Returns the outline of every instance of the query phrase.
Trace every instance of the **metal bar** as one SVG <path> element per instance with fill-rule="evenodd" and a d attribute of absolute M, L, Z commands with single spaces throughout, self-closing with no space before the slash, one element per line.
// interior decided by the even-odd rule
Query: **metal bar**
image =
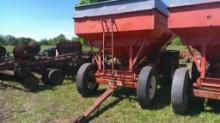
<path fill-rule="evenodd" d="M 89 46 L 93 54 L 95 60 L 98 65 L 98 59 L 96 53 L 94 52 L 92 44 L 88 41 Z"/>
<path fill-rule="evenodd" d="M 102 20 L 103 36 L 102 47 L 102 48 L 100 52 L 102 52 L 102 58 L 103 56 L 102 60 L 102 64 L 103 68 L 102 66 L 103 70 L 103 73 L 105 73 L 105 65 L 104 61 L 105 63 L 104 57 L 105 59 L 105 30 L 104 23 L 106 23 L 106 21 L 104 20 Z"/>
<path fill-rule="evenodd" d="M 15 72 L 12 70 L 3 70 L 1 71 L 0 72 L 1 74 L 13 76 L 15 75 Z"/>
<path fill-rule="evenodd" d="M 115 65 L 114 56 L 114 31 L 113 27 L 114 29 L 113 25 L 114 21 L 115 20 L 111 19 L 111 41 L 112 55 L 112 75 L 116 74 L 115 73 L 115 72 L 114 63 Z"/>
<path fill-rule="evenodd" d="M 215 99 L 220 100 L 220 93 L 218 92 L 214 92 L 205 90 L 197 89 L 193 89 L 194 96 L 206 98 Z"/>
<path fill-rule="evenodd" d="M 116 91 L 116 87 L 112 88 L 113 87 L 109 87 L 100 97 L 96 99 L 92 106 L 91 106 L 84 112 L 82 116 L 78 117 L 73 123 L 81 123 L 85 122 L 85 119 L 86 121 L 88 117 L 102 104 L 107 98 L 111 96 L 114 91 L 115 89 Z"/>
<path fill-rule="evenodd" d="M 129 46 L 129 71 L 131 71 L 132 73 L 133 69 L 133 46 Z"/>
<path fill-rule="evenodd" d="M 193 60 L 196 65 L 198 70 L 201 71 L 201 68 L 199 64 L 198 63 L 197 59 L 192 50 L 194 49 L 191 47 L 192 46 L 188 44 L 187 41 L 184 40 L 186 39 L 182 39 L 182 41 L 185 45 L 189 51 L 190 54 Z"/>
<path fill-rule="evenodd" d="M 133 79 L 130 79 L 130 81 L 126 79 L 121 78 L 121 79 L 120 81 L 117 77 L 117 80 L 114 80 L 114 85 L 118 87 L 122 87 L 133 88 L 137 88 L 138 84 L 136 81 L 135 83 Z M 108 78 L 104 79 L 102 78 L 98 78 L 96 79 L 97 83 L 102 84 L 109 85 L 109 80 L 112 78 Z"/>
<path fill-rule="evenodd" d="M 215 87 L 216 87 L 220 88 L 220 79 L 218 78 L 204 78 L 206 79 L 201 79 L 201 86 Z"/>
<path fill-rule="evenodd" d="M 207 64 L 206 57 L 206 46 L 202 46 L 202 53 L 201 66 L 201 72 L 200 70 L 201 74 L 201 77 L 202 79 L 205 78 L 206 72 L 206 62 Z"/>
<path fill-rule="evenodd" d="M 140 55 L 142 50 L 143 50 L 144 46 L 145 46 L 146 40 L 144 40 L 141 46 L 141 47 L 138 52 L 136 56 L 133 61 L 133 67 L 135 65 Z"/>

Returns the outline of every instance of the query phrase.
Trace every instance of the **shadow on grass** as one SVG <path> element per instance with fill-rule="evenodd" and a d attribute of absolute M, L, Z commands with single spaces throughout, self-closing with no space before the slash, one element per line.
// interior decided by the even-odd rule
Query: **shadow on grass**
<path fill-rule="evenodd" d="M 170 104 L 171 100 L 171 87 L 168 85 L 161 85 L 159 89 L 158 87 L 158 90 L 157 90 L 155 98 L 153 104 L 148 108 L 146 109 L 153 110 L 158 110 L 163 108 Z"/>
<path fill-rule="evenodd" d="M 113 94 L 113 96 L 117 98 L 117 99 L 107 105 L 102 108 L 101 108 L 97 111 L 96 112 L 96 113 L 89 117 L 86 121 L 86 123 L 91 121 L 103 114 L 104 112 L 112 108 L 124 99 L 127 98 L 134 99 L 134 89 L 124 88 L 119 88 L 121 89 L 117 89 Z M 101 90 L 102 94 L 105 90 Z"/>
<path fill-rule="evenodd" d="M 21 78 L 10 75 L 2 74 L 0 74 L 1 81 L 0 84 L 0 89 L 15 89 L 20 91 L 29 92 L 35 93 L 44 91 L 48 90 L 52 90 L 56 89 L 54 87 L 56 86 L 51 86 L 43 84 L 43 83 L 38 80 L 39 84 L 39 85 L 36 90 L 31 90 L 26 88 L 18 87 L 17 84 L 18 83 L 22 85 L 23 85 L 23 81 L 24 82 Z M 73 83 L 71 82 L 67 82 L 69 83 L 64 83 L 61 85 L 56 85 L 59 86 L 63 86 L 68 85 Z"/>
<path fill-rule="evenodd" d="M 187 113 L 185 114 L 188 115 L 193 116 L 197 116 L 201 113 L 203 112 L 207 112 L 216 114 L 220 114 L 220 102 L 219 100 L 215 100 L 209 99 L 205 100 L 204 98 L 199 98 L 195 97 L 191 99 L 189 103 L 189 109 Z"/>
<path fill-rule="evenodd" d="M 126 99 L 133 100 L 137 101 L 136 96 L 136 91 L 135 89 L 127 88 L 118 88 L 113 94 L 113 96 L 118 98 L 109 104 L 101 108 L 94 114 L 88 118 L 87 122 L 89 122 L 93 120 L 101 115 L 106 111 L 112 108 L 123 100 Z M 162 108 L 170 104 L 170 87 L 166 86 L 162 86 L 162 87 L 158 89 L 157 94 L 155 100 L 155 101 L 152 106 L 147 109 L 153 110 L 157 110 Z"/>
<path fill-rule="evenodd" d="M 210 100 L 212 99 L 208 100 L 207 104 L 205 105 L 208 106 L 212 109 L 206 110 L 208 112 L 212 112 L 216 114 L 220 114 L 220 101 L 218 100 Z"/>

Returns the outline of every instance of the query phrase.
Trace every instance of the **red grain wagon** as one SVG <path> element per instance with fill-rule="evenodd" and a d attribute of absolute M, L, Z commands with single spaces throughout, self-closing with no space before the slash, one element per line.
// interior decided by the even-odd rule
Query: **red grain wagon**
<path fill-rule="evenodd" d="M 94 4 L 75 7 L 76 13 L 74 18 L 75 22 L 75 33 L 79 36 L 87 40 L 92 49 L 95 47 L 98 49 L 98 53 L 94 53 L 94 59 L 95 63 L 87 63 L 81 66 L 77 75 L 77 88 L 79 92 L 83 97 L 87 97 L 97 91 L 98 84 L 105 84 L 110 86 L 103 95 L 94 102 L 94 103 L 76 122 L 86 118 L 105 100 L 110 96 L 117 87 L 128 87 L 137 89 L 137 97 L 139 102 L 142 107 L 147 107 L 151 104 L 153 99 L 154 99 L 157 87 L 157 73 L 164 73 L 172 82 L 172 74 L 178 66 L 179 53 L 175 51 L 166 51 L 164 50 L 173 36 L 171 32 L 168 28 L 168 13 L 167 6 L 160 0 L 115 0 L 107 2 L 102 2 Z M 164 68 L 162 70 L 158 68 Z"/>
<path fill-rule="evenodd" d="M 185 68 L 181 68 L 176 71 L 174 77 L 172 86 L 171 97 L 171 101 L 173 106 L 174 112 L 179 113 L 185 113 L 187 110 L 188 97 L 192 94 L 195 96 L 200 97 L 215 99 L 220 99 L 220 45 L 220 0 L 171 0 L 170 4 L 169 28 L 175 33 L 182 38 L 182 40 L 189 50 L 191 55 L 194 62 L 193 64 L 191 83 L 190 80 L 188 70 Z M 201 53 L 201 58 L 196 57 L 193 51 L 194 49 Z"/>

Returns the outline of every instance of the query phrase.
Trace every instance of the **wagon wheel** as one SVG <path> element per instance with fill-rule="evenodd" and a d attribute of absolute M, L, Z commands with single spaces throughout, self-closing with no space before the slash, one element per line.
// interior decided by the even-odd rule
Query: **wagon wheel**
<path fill-rule="evenodd" d="M 64 77 L 64 75 L 61 70 L 57 69 L 52 69 L 49 71 L 47 70 L 43 73 L 42 78 L 43 83 L 45 83 L 47 85 L 53 86 L 57 85 L 61 85 L 63 83 L 65 75 Z"/>
<path fill-rule="evenodd" d="M 142 108 L 146 108 L 150 106 L 154 99 L 156 94 L 157 86 L 157 79 L 156 72 L 154 68 L 150 66 L 147 66 L 143 68 L 140 73 L 138 79 L 137 96 L 139 103 L 140 104 Z"/>
<path fill-rule="evenodd" d="M 86 63 L 82 65 L 79 70 L 77 74 L 76 81 L 78 92 L 84 97 L 86 97 L 90 95 L 95 93 L 97 90 L 99 85 L 96 82 L 95 74 L 97 70 L 97 66 L 96 64 Z"/>
<path fill-rule="evenodd" d="M 187 112 L 188 106 L 189 97 L 190 89 L 190 80 L 188 70 L 185 68 L 180 68 L 176 70 L 172 84 L 171 93 L 171 101 L 173 109 L 176 114 L 185 114 Z"/>

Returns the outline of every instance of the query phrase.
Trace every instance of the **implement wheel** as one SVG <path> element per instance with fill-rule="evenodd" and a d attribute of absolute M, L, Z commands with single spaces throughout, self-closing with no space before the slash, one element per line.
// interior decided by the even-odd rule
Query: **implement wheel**
<path fill-rule="evenodd" d="M 65 77 L 62 71 L 58 69 L 52 69 L 49 71 L 47 70 L 43 73 L 42 78 L 43 83 L 46 83 L 44 84 L 52 86 L 61 85 L 63 82 Z"/>
<path fill-rule="evenodd" d="M 173 109 L 173 111 L 177 114 L 185 114 L 187 111 L 189 98 L 190 88 L 190 82 L 189 73 L 187 69 L 188 68 L 181 68 L 177 69 L 174 75 L 174 78 L 172 83 L 171 94 L 171 101 Z"/>
<path fill-rule="evenodd" d="M 30 76 L 25 78 L 22 83 L 23 86 L 27 89 L 29 90 L 27 91 L 33 91 L 33 92 L 38 90 L 39 88 L 39 84 L 38 80 L 35 76 L 31 75 Z"/>
<path fill-rule="evenodd" d="M 154 99 L 156 93 L 157 87 L 157 76 L 156 72 L 154 68 L 150 66 L 147 66 L 143 68 L 140 73 L 138 79 L 137 96 L 138 101 L 142 108 L 146 108 L 150 106 L 152 103 Z"/>
<path fill-rule="evenodd" d="M 96 91 L 97 93 L 98 85 L 96 82 L 96 79 L 95 74 L 97 70 L 97 65 L 95 64 L 90 63 L 86 63 L 82 65 L 79 70 L 77 74 L 76 81 L 78 92 L 84 97 L 88 97 L 90 95 L 94 94 Z"/>

